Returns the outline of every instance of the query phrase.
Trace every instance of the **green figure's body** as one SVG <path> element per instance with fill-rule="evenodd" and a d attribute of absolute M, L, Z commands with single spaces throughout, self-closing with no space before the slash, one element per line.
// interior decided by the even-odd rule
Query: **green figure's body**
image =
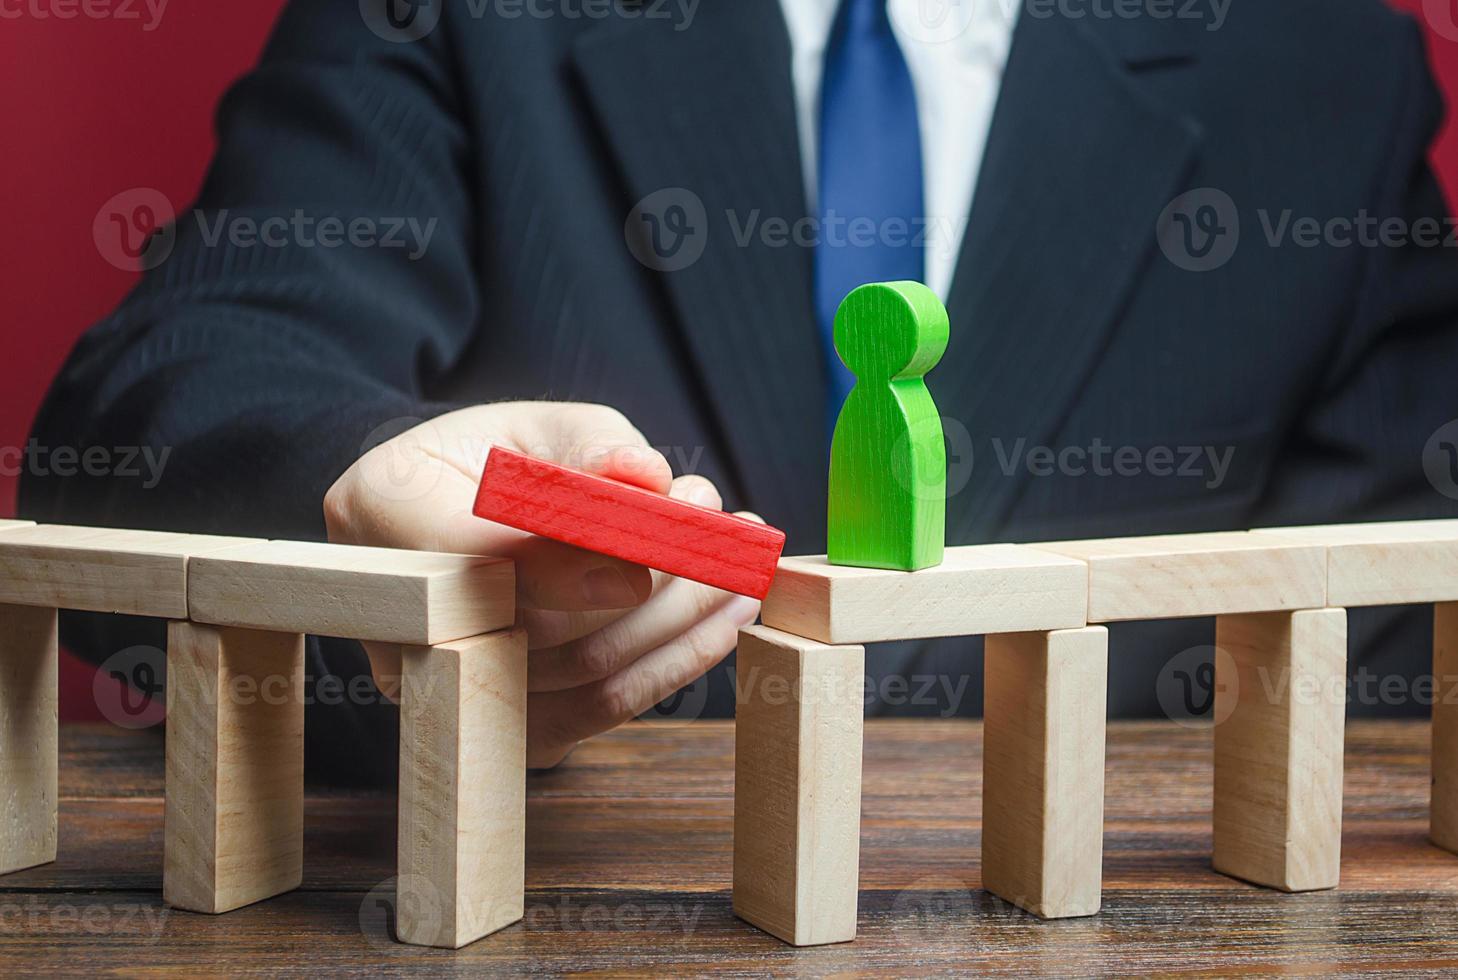
<path fill-rule="evenodd" d="M 841 409 L 833 436 L 829 479 L 828 560 L 833 564 L 912 570 L 940 564 L 944 548 L 946 460 L 940 416 L 922 377 L 941 359 L 949 339 L 948 315 L 936 295 L 919 282 L 901 281 L 864 285 L 852 291 L 839 306 L 834 323 L 834 342 L 839 355 L 858 380 Z"/>

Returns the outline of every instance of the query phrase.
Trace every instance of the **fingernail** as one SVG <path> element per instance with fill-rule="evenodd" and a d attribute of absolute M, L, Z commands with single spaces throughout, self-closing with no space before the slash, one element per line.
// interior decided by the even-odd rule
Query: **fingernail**
<path fill-rule="evenodd" d="M 583 581 L 583 595 L 587 602 L 593 605 L 605 608 L 624 608 L 636 605 L 639 601 L 636 593 L 621 570 L 613 566 L 601 566 L 587 571 Z"/>
<path fill-rule="evenodd" d="M 689 486 L 688 497 L 691 502 L 700 506 L 709 507 L 716 507 L 720 504 L 716 494 L 711 487 L 703 483 L 696 481 Z"/>

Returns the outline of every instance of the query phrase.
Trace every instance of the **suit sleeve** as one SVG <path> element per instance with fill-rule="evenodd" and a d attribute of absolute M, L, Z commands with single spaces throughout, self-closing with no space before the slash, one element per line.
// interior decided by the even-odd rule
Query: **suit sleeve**
<path fill-rule="evenodd" d="M 1254 523 L 1258 526 L 1458 517 L 1458 460 L 1444 455 L 1458 452 L 1458 394 L 1453 372 L 1458 364 L 1458 248 L 1453 247 L 1454 226 L 1427 157 L 1444 108 L 1428 71 L 1418 28 L 1403 17 L 1396 44 L 1374 62 L 1387 64 L 1402 80 L 1388 132 L 1373 135 L 1390 147 L 1387 170 L 1377 177 L 1367 208 L 1372 216 L 1402 230 L 1382 243 L 1380 223 L 1372 232 L 1378 244 L 1365 247 L 1365 266 L 1348 322 L 1284 446 Z M 1425 671 L 1431 642 L 1428 610 L 1354 610 L 1349 617 L 1353 670 L 1411 675 Z M 1357 701 L 1352 710 L 1402 710 L 1402 705 L 1368 704 Z"/>
<path fill-rule="evenodd" d="M 477 307 L 470 246 L 471 204 L 462 175 L 467 150 L 451 90 L 443 26 L 421 41 L 393 44 L 368 30 L 355 3 L 299 0 L 288 7 L 258 68 L 226 95 L 219 112 L 217 153 L 194 209 L 179 210 L 174 247 L 113 315 L 86 334 L 71 355 L 42 409 L 34 433 L 40 445 L 150 447 L 167 462 L 158 482 L 87 476 L 31 478 L 22 486 L 24 512 L 41 520 L 303 537 L 322 535 L 321 496 L 371 439 L 443 409 L 424 400 L 421 387 L 454 362 L 473 333 Z"/>
<path fill-rule="evenodd" d="M 285 11 L 258 67 L 231 90 L 218 109 L 218 150 L 194 208 L 178 211 L 174 246 L 113 315 L 88 332 L 73 351 L 40 412 L 32 435 L 40 446 L 148 447 L 163 465 L 160 479 L 128 479 L 117 475 L 27 476 L 21 487 L 21 512 L 39 521 L 182 530 L 304 539 L 323 538 L 322 495 L 368 446 L 448 408 L 424 397 L 430 379 L 449 369 L 473 335 L 478 308 L 471 243 L 472 203 L 463 175 L 468 147 L 453 88 L 446 24 L 422 39 L 400 44 L 369 28 L 354 0 L 295 0 Z M 72 616 L 62 634 L 68 645 L 96 661 L 132 643 L 161 644 L 159 624 Z M 336 645 L 331 658 L 311 644 L 310 679 L 368 673 L 356 647 Z M 343 711 L 331 726 L 342 756 L 366 754 L 360 712 Z"/>

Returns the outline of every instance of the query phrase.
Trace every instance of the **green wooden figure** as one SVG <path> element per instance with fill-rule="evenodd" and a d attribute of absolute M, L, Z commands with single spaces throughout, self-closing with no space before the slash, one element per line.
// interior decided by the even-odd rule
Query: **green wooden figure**
<path fill-rule="evenodd" d="M 853 290 L 841 303 L 834 319 L 834 341 L 838 354 L 857 380 L 840 411 L 832 440 L 828 510 L 828 561 L 833 564 L 911 570 L 941 564 L 944 549 L 946 461 L 941 419 L 922 377 L 941 359 L 949 339 L 948 315 L 936 295 L 923 284 L 911 281 L 866 284 Z"/>

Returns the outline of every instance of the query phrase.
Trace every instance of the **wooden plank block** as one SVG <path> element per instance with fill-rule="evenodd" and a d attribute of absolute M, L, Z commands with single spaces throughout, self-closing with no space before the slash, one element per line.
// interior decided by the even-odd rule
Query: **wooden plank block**
<path fill-rule="evenodd" d="M 1431 735 L 1431 774 L 1430 839 L 1440 847 L 1458 854 L 1458 602 L 1437 604 L 1434 608 L 1434 631 L 1433 672 L 1435 683 Z"/>
<path fill-rule="evenodd" d="M 489 452 L 474 509 L 477 516 L 582 548 L 760 599 L 770 586 L 784 543 L 784 532 L 767 525 L 496 447 Z"/>
<path fill-rule="evenodd" d="M 844 942 L 856 937 L 863 720 L 864 647 L 832 647 L 763 627 L 750 627 L 740 632 L 736 673 L 737 688 L 733 892 L 733 909 L 740 918 L 796 946 Z"/>
<path fill-rule="evenodd" d="M 761 618 L 764 625 L 826 643 L 860 643 L 889 640 L 1083 627 L 1088 596 L 1088 571 L 1083 562 L 1016 545 L 994 544 L 947 548 L 941 565 L 912 572 L 830 565 L 824 556 L 783 558 L 774 585 L 764 602 Z"/>
<path fill-rule="evenodd" d="M 13 520 L 0 520 L 0 532 L 22 527 L 34 526 L 34 522 L 29 521 Z"/>
<path fill-rule="evenodd" d="M 514 566 L 506 559 L 306 542 L 272 541 L 253 543 L 190 562 L 188 602 L 191 620 L 204 623 L 416 645 L 433 645 L 510 627 L 515 619 Z"/>
<path fill-rule="evenodd" d="M 33 525 L 5 529 L 0 535 L 0 602 L 16 604 L 181 619 L 187 616 L 186 583 L 187 557 L 205 554 L 248 543 L 251 539 L 177 533 L 53 525 Z"/>
<path fill-rule="evenodd" d="M 57 610 L 22 606 L 0 606 L 0 875 L 56 860 L 57 848 L 58 748 L 57 716 L 58 677 Z"/>
<path fill-rule="evenodd" d="M 911 570 L 934 566 L 942 561 L 945 541 L 946 463 L 941 417 L 922 377 L 943 356 L 949 340 L 949 317 L 939 298 L 922 283 L 907 281 L 861 284 L 842 300 L 834 316 L 834 346 L 857 380 L 839 411 L 832 442 L 828 492 L 828 559 L 832 564 Z"/>
<path fill-rule="evenodd" d="M 1432 520 L 1262 529 L 1252 533 L 1326 547 L 1328 569 L 1327 602 L 1340 607 L 1451 601 L 1458 600 L 1458 520 Z"/>
<path fill-rule="evenodd" d="M 1280 540 L 1241 532 L 1208 533 L 1041 543 L 1029 547 L 1085 561 L 1089 568 L 1088 623 L 1206 616 L 1232 613 L 1320 608 L 1326 605 L 1325 555 L 1321 546 Z"/>
<path fill-rule="evenodd" d="M 524 910 L 527 671 L 526 631 L 519 628 L 433 647 L 406 647 L 402 665 L 397 902 L 399 940 L 418 945 L 458 948 L 523 918 Z"/>
<path fill-rule="evenodd" d="M 985 658 L 982 877 L 985 889 L 1045 919 L 1095 915 L 1101 902 L 1108 634 L 1104 626 L 1042 633 L 999 634 L 987 637 Z"/>
<path fill-rule="evenodd" d="M 1252 882 L 1291 892 L 1331 888 L 1338 884 L 1340 869 L 1347 644 L 1345 609 L 1328 609 L 1221 616 L 1217 621 L 1215 680 L 1214 866 L 1217 871 Z"/>
<path fill-rule="evenodd" d="M 186 622 L 169 623 L 163 900 L 176 908 L 219 914 L 296 888 L 302 880 L 304 726 L 303 635 L 210 627 Z"/>

